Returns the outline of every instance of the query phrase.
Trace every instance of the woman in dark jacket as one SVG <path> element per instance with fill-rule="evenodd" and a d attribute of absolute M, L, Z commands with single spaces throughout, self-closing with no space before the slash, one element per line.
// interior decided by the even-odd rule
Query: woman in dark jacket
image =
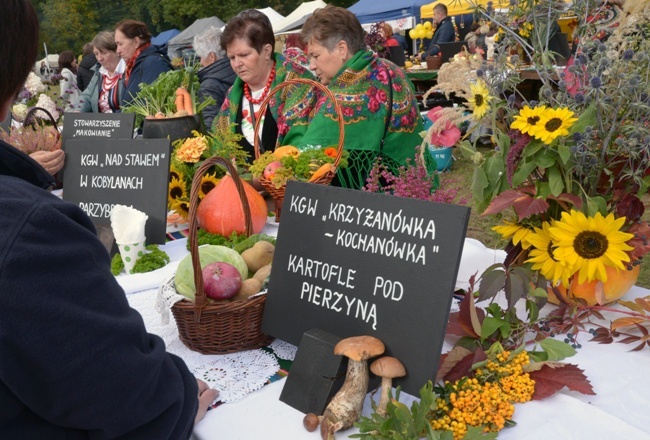
<path fill-rule="evenodd" d="M 237 76 L 231 66 L 230 61 L 225 55 L 223 50 L 220 46 L 221 32 L 218 28 L 210 27 L 201 34 L 194 37 L 193 45 L 196 55 L 200 58 L 200 62 L 203 67 L 199 70 L 198 75 L 200 83 L 198 92 L 199 100 L 202 101 L 209 96 L 213 98 L 216 102 L 215 104 L 208 106 L 202 111 L 205 127 L 211 127 L 214 119 L 218 113 L 226 97 L 228 89 L 232 86 Z"/>
<path fill-rule="evenodd" d="M 151 44 L 151 35 L 145 23 L 132 20 L 123 20 L 116 25 L 115 32 L 115 39 L 118 54 L 126 62 L 125 79 L 125 88 L 120 106 L 130 103 L 140 90 L 140 83 L 150 84 L 156 80 L 160 74 L 172 70 L 172 67 L 163 51 L 160 47 Z"/>

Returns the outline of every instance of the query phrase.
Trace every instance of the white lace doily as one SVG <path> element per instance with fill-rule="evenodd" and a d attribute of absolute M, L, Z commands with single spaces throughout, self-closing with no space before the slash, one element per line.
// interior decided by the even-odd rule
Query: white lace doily
<path fill-rule="evenodd" d="M 170 319 L 171 313 L 167 304 L 170 300 L 174 303 L 179 300 L 168 294 L 164 287 L 170 285 L 170 280 L 165 280 L 161 288 L 144 291 L 127 297 L 129 304 L 141 314 L 148 332 L 158 335 L 164 340 L 168 351 L 182 358 L 196 377 L 203 380 L 215 389 L 219 390 L 220 400 L 226 403 L 234 402 L 265 385 L 270 377 L 274 375 L 280 368 L 276 358 L 271 354 L 261 349 L 245 351 L 222 355 L 205 355 L 192 351 L 180 341 L 177 327 L 174 319 Z M 292 347 L 295 355 L 295 347 L 281 341 L 278 345 L 278 350 L 282 353 L 282 357 L 291 355 L 288 347 Z M 176 294 L 175 289 L 173 293 L 176 297 L 185 298 Z M 171 283 L 173 290 L 173 277 Z"/>

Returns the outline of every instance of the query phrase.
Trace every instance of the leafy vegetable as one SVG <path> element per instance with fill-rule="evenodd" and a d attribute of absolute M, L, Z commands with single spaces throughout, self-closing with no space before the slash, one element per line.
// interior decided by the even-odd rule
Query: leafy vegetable
<path fill-rule="evenodd" d="M 197 240 L 198 246 L 207 245 L 213 245 L 224 246 L 230 248 L 234 248 L 238 244 L 247 240 L 247 236 L 244 234 L 238 234 L 234 231 L 228 238 L 218 234 L 213 234 L 206 231 L 202 229 L 197 229 Z M 190 245 L 188 239 L 187 246 L 187 250 L 190 251 Z"/>
<path fill-rule="evenodd" d="M 147 253 L 137 260 L 131 272 L 132 273 L 144 273 L 153 271 L 163 267 L 171 261 L 167 253 L 159 249 L 158 245 L 153 244 L 146 246 Z M 124 269 L 124 265 L 120 254 L 118 253 L 113 256 L 111 263 L 111 271 L 113 275 L 118 276 Z"/>

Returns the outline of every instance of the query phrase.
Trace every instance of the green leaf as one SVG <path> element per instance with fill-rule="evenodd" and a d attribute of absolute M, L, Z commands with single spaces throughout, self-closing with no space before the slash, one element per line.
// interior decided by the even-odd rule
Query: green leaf
<path fill-rule="evenodd" d="M 546 148 L 541 150 L 540 154 L 536 155 L 535 158 L 536 162 L 540 167 L 545 168 L 549 168 L 553 166 L 557 161 L 557 157 L 554 151 L 550 149 Z"/>
<path fill-rule="evenodd" d="M 544 351 L 528 351 L 529 359 L 530 357 L 531 362 L 543 362 L 548 360 L 548 354 Z"/>
<path fill-rule="evenodd" d="M 570 357 L 576 354 L 576 350 L 566 343 L 565 342 L 550 338 L 548 338 L 538 342 L 541 348 L 547 353 L 549 361 L 559 361 L 568 357 Z"/>
<path fill-rule="evenodd" d="M 560 170 L 555 166 L 553 166 L 547 170 L 547 173 L 551 194 L 556 197 L 562 193 L 564 189 L 564 184 Z"/>
<path fill-rule="evenodd" d="M 526 302 L 526 310 L 528 314 L 528 322 L 532 322 L 536 321 L 539 315 L 539 310 L 537 305 L 534 301 L 528 300 Z"/>
<path fill-rule="evenodd" d="M 506 322 L 504 320 L 491 317 L 486 317 L 483 322 L 481 329 L 481 339 L 484 340 L 494 333 L 499 330 L 502 338 L 506 338 L 510 331 L 510 325 Z"/>
<path fill-rule="evenodd" d="M 598 212 L 604 215 L 606 215 L 608 211 L 607 208 L 607 203 L 604 198 L 600 196 L 595 196 L 597 197 L 592 197 L 588 198 L 587 203 L 587 211 L 588 209 L 587 216 L 594 216 Z"/>
<path fill-rule="evenodd" d="M 519 164 L 516 171 L 513 176 L 512 181 L 512 187 L 515 188 L 522 184 L 531 174 L 537 167 L 537 164 L 533 161 L 526 161 Z"/>
<path fill-rule="evenodd" d="M 479 427 L 469 425 L 466 427 L 468 428 L 467 432 L 463 438 L 463 440 L 491 440 L 497 438 L 498 432 L 492 432 L 484 433 L 482 426 L 477 426 Z"/>
<path fill-rule="evenodd" d="M 569 134 L 571 135 L 577 132 L 583 132 L 586 126 L 593 125 L 596 120 L 597 110 L 595 102 L 586 109 L 578 116 L 578 120 L 569 129 Z"/>
<path fill-rule="evenodd" d="M 559 144 L 557 148 L 558 153 L 562 162 L 562 164 L 566 165 L 570 159 L 571 157 L 571 152 L 569 147 L 563 144 Z"/>

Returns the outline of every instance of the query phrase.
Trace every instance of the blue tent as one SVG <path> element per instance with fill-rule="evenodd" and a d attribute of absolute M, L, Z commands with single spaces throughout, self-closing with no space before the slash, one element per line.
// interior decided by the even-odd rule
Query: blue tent
<path fill-rule="evenodd" d="M 160 46 L 165 44 L 171 39 L 180 33 L 181 32 L 177 29 L 169 29 L 171 30 L 167 30 L 160 33 L 156 36 L 151 39 L 151 43 L 155 45 L 159 45 Z"/>
<path fill-rule="evenodd" d="M 355 14 L 361 23 L 373 23 L 382 21 L 393 20 L 410 17 L 415 17 L 416 22 L 420 22 L 420 10 L 422 6 L 430 2 L 430 0 L 360 0 L 347 9 Z"/>

